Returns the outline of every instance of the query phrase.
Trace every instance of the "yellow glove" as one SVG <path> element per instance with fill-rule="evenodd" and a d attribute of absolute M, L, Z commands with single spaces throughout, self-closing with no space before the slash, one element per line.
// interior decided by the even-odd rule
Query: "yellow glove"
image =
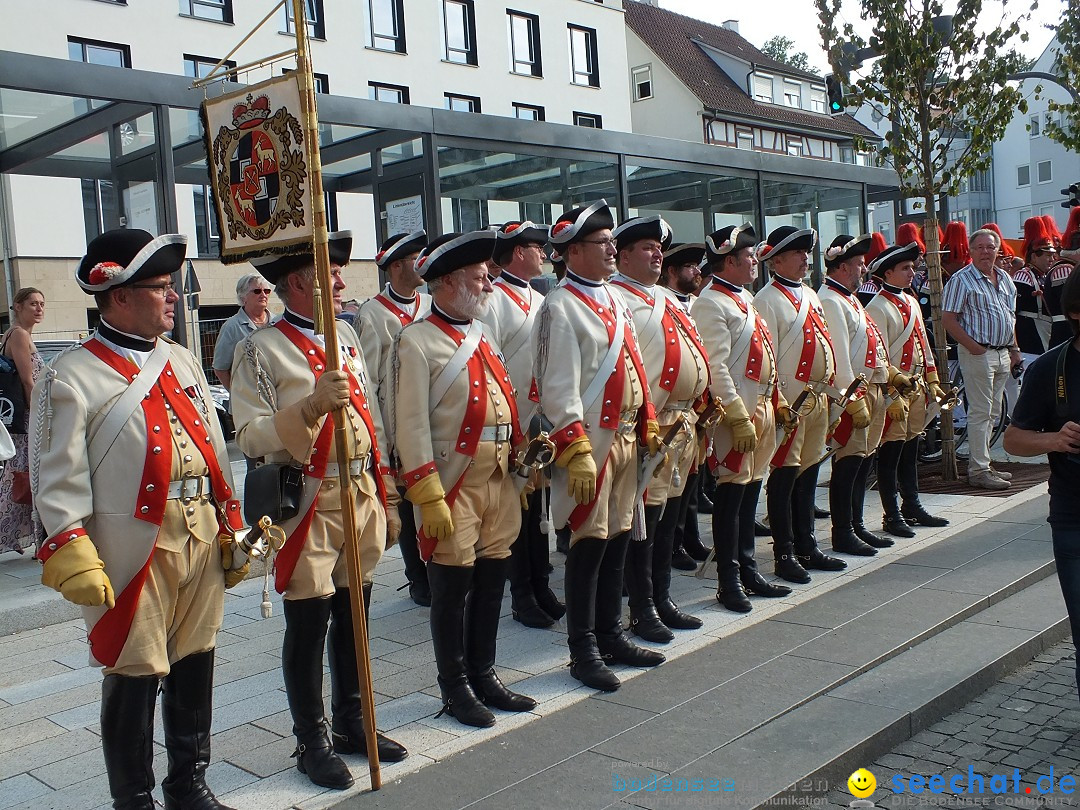
<path fill-rule="evenodd" d="M 646 444 L 650 455 L 654 455 L 661 450 L 661 439 L 659 426 L 657 420 L 647 420 L 646 425 Z"/>
<path fill-rule="evenodd" d="M 349 400 L 349 384 L 347 375 L 342 371 L 335 370 L 323 373 L 316 383 L 313 393 L 308 396 L 302 408 L 302 413 L 306 422 L 309 427 L 314 426 L 321 417 L 348 404 Z"/>
<path fill-rule="evenodd" d="M 890 365 L 889 372 L 888 384 L 893 386 L 901 396 L 903 396 L 915 391 L 917 386 L 912 376 L 904 373 Z"/>
<path fill-rule="evenodd" d="M 446 539 L 455 531 L 450 509 L 445 500 L 445 494 L 438 474 L 429 474 L 407 490 L 406 497 L 420 508 L 422 529 L 426 535 L 439 541 Z"/>
<path fill-rule="evenodd" d="M 43 584 L 58 591 L 67 600 L 75 604 L 91 607 L 104 605 L 111 610 L 115 604 L 114 592 L 96 548 L 87 536 L 81 535 L 60 548 L 44 563 L 42 577 Z"/>
<path fill-rule="evenodd" d="M 221 551 L 222 565 L 224 569 L 225 585 L 226 589 L 231 588 L 243 581 L 247 576 L 250 570 L 250 560 L 246 561 L 243 566 L 233 569 L 233 555 L 234 541 L 231 535 L 219 534 L 218 540 Z"/>
<path fill-rule="evenodd" d="M 756 430 L 751 421 L 741 398 L 737 397 L 730 403 L 725 405 L 725 415 L 723 421 L 732 431 L 733 439 L 733 449 L 739 453 L 750 453 L 756 448 L 757 440 Z"/>
<path fill-rule="evenodd" d="M 848 403 L 845 407 L 845 411 L 851 416 L 852 424 L 855 429 L 862 429 L 867 427 L 871 421 L 871 416 L 868 404 L 865 398 L 861 398 Z"/>
<path fill-rule="evenodd" d="M 557 466 L 566 467 L 568 474 L 568 482 L 567 493 L 574 498 L 578 505 L 590 503 L 596 498 L 596 484 L 597 472 L 595 463 L 592 457 L 592 449 L 587 437 L 582 436 L 575 440 L 565 449 L 556 462 Z"/>
<path fill-rule="evenodd" d="M 888 416 L 895 422 L 902 422 L 907 420 L 909 408 L 908 402 L 901 396 L 896 399 L 888 406 L 887 411 Z"/>
<path fill-rule="evenodd" d="M 388 503 L 386 510 L 387 531 L 386 548 L 392 548 L 398 541 L 402 528 L 402 523 L 399 512 L 399 506 L 397 503 L 393 504 Z"/>

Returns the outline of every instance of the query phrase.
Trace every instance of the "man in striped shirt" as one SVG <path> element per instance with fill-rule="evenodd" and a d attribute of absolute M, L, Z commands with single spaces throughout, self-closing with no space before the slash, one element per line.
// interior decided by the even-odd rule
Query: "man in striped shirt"
<path fill-rule="evenodd" d="M 969 239 L 971 262 L 952 277 L 944 290 L 942 319 L 946 330 L 958 343 L 958 357 L 965 384 L 967 399 L 969 457 L 968 480 L 971 485 L 989 489 L 1008 489 L 1010 474 L 991 469 L 988 442 L 991 426 L 999 416 L 1002 394 L 1012 368 L 1021 361 L 1015 333 L 1016 288 L 1011 278 L 996 267 L 996 258 L 1001 243 L 994 231 L 979 229 Z"/>

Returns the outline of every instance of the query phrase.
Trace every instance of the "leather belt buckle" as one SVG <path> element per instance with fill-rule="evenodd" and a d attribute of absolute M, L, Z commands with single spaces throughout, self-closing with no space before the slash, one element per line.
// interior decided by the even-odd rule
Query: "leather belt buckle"
<path fill-rule="evenodd" d="M 480 436 L 480 441 L 497 442 L 508 442 L 511 438 L 512 432 L 510 424 L 499 424 L 497 425 L 484 427 L 481 431 Z"/>
<path fill-rule="evenodd" d="M 179 480 L 169 482 L 168 499 L 178 499 L 185 505 L 209 495 L 210 491 L 210 484 L 209 477 L 204 475 L 185 474 Z"/>

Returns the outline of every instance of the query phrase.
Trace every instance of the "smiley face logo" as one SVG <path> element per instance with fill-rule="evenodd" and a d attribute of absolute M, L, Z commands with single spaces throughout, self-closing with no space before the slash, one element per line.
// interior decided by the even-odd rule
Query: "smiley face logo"
<path fill-rule="evenodd" d="M 876 779 L 870 771 L 864 768 L 860 768 L 849 776 L 847 784 L 850 793 L 857 798 L 866 798 L 872 795 L 876 789 Z"/>

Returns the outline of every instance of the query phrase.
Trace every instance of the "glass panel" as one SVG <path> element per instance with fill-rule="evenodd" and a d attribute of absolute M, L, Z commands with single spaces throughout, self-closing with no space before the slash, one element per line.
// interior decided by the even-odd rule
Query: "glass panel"
<path fill-rule="evenodd" d="M 443 225 L 446 230 L 483 223 L 500 223 L 520 218 L 524 209 L 534 221 L 553 222 L 564 210 L 605 198 L 614 211 L 618 209 L 617 163 L 571 158 L 561 158 L 505 152 L 492 152 L 454 147 L 444 147 L 439 149 L 439 163 Z"/>
<path fill-rule="evenodd" d="M 415 158 L 423 155 L 423 144 L 421 139 L 416 139 L 402 143 L 386 147 L 381 150 L 382 161 L 383 165 L 387 165 Z"/>
<path fill-rule="evenodd" d="M 0 92 L 0 148 L 6 148 L 34 137 L 44 132 L 76 119 L 87 111 L 86 99 L 3 88 Z M 91 103 L 96 110 L 111 102 L 93 99 Z"/>
<path fill-rule="evenodd" d="M 821 283 L 823 267 L 821 263 L 822 245 L 828 246 L 841 232 L 852 233 L 862 231 L 862 191 L 856 187 L 831 187 L 771 180 L 763 180 L 763 187 L 765 202 L 765 235 L 782 225 L 793 225 L 800 228 L 814 227 L 818 233 L 818 245 L 811 256 L 812 286 L 816 287 Z"/>
<path fill-rule="evenodd" d="M 134 120 L 122 123 L 119 128 L 120 151 L 122 155 L 130 154 L 155 143 L 155 136 L 153 114 L 148 113 Z"/>
<path fill-rule="evenodd" d="M 471 49 L 468 34 L 468 9 L 465 3 L 449 0 L 444 3 L 446 34 L 446 58 L 450 61 L 465 64 L 468 60 L 468 53 Z"/>

